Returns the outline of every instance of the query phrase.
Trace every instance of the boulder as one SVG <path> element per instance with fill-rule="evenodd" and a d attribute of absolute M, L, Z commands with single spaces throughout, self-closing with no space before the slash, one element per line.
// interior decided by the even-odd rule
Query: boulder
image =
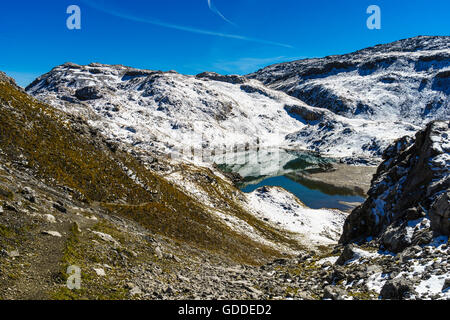
<path fill-rule="evenodd" d="M 287 112 L 298 116 L 302 118 L 307 121 L 317 121 L 323 119 L 327 111 L 319 109 L 314 109 L 308 106 L 304 105 L 286 105 L 284 108 Z"/>
<path fill-rule="evenodd" d="M 19 212 L 18 208 L 14 205 L 10 203 L 6 202 L 4 202 L 2 206 L 4 210 L 12 211 L 13 212 Z"/>
<path fill-rule="evenodd" d="M 323 299 L 340 300 L 345 300 L 346 298 L 347 293 L 344 289 L 334 286 L 327 286 L 324 288 L 324 292 Z"/>
<path fill-rule="evenodd" d="M 12 250 L 14 251 L 10 251 L 8 255 L 10 258 L 16 258 L 20 256 L 20 254 L 18 250 Z"/>
<path fill-rule="evenodd" d="M 59 238 L 63 237 L 62 236 L 59 232 L 55 231 L 42 231 L 42 234 L 51 236 Z"/>
<path fill-rule="evenodd" d="M 132 296 L 136 296 L 144 294 L 143 293 L 141 289 L 137 286 L 133 287 L 130 291 L 130 295 Z"/>
<path fill-rule="evenodd" d="M 413 281 L 403 278 L 395 278 L 397 279 L 388 280 L 383 287 L 380 294 L 383 299 L 394 300 L 403 300 L 411 295 L 415 293 Z"/>
<path fill-rule="evenodd" d="M 76 90 L 75 95 L 75 97 L 82 101 L 94 100 L 102 98 L 102 94 L 101 94 L 99 89 L 95 87 L 88 87 L 90 86 L 86 87 Z"/>
<path fill-rule="evenodd" d="M 347 275 L 345 269 L 339 266 L 335 266 L 331 275 L 331 282 L 338 282 L 347 278 Z"/>
<path fill-rule="evenodd" d="M 355 254 L 354 247 L 354 245 L 350 244 L 348 245 L 346 245 L 343 251 L 343 252 L 336 262 L 337 265 L 343 265 L 348 261 L 354 258 Z"/>
<path fill-rule="evenodd" d="M 418 253 L 422 251 L 422 248 L 419 246 L 413 246 L 408 248 L 401 253 L 400 258 L 403 261 L 401 262 L 406 262 L 413 259 L 417 256 Z"/>
<path fill-rule="evenodd" d="M 51 223 L 55 223 L 57 222 L 55 217 L 53 215 L 49 214 L 45 214 L 43 217 L 47 222 Z"/>
<path fill-rule="evenodd" d="M 420 230 L 414 233 L 413 237 L 412 238 L 412 245 L 416 246 L 419 245 L 426 245 L 430 243 L 433 239 L 433 231 L 429 228 L 421 230 Z"/>
<path fill-rule="evenodd" d="M 288 261 L 285 259 L 277 259 L 273 261 L 273 264 L 280 265 L 286 265 Z"/>
<path fill-rule="evenodd" d="M 387 230 L 381 238 L 381 244 L 388 250 L 392 252 L 397 253 L 401 252 L 412 244 L 411 240 L 404 226 L 389 226 Z"/>
<path fill-rule="evenodd" d="M 98 276 L 106 276 L 106 273 L 103 268 L 93 268 L 93 269 Z"/>
<path fill-rule="evenodd" d="M 3 257 L 16 258 L 20 257 L 20 254 L 18 250 L 14 250 L 9 252 L 4 249 L 3 249 L 1 250 L 0 251 L 0 257 Z"/>
<path fill-rule="evenodd" d="M 450 287 L 450 278 L 447 278 L 444 283 L 442 290 L 443 291 L 445 291 L 449 289 Z"/>
<path fill-rule="evenodd" d="M 429 214 L 431 222 L 431 227 L 436 233 L 444 235 L 450 235 L 450 192 L 447 192 L 437 197 L 437 198 L 433 203 Z"/>
<path fill-rule="evenodd" d="M 425 217 L 425 213 L 419 208 L 414 207 L 406 210 L 404 215 L 406 220 L 410 221 L 419 219 Z"/>
<path fill-rule="evenodd" d="M 34 203 L 36 202 L 36 198 L 35 193 L 31 188 L 27 187 L 26 187 L 21 190 L 22 197 L 32 203 Z"/>
<path fill-rule="evenodd" d="M 160 247 L 158 245 L 155 249 L 155 255 L 156 255 L 158 259 L 163 259 L 164 257 L 163 253 Z"/>
<path fill-rule="evenodd" d="M 67 211 L 67 209 L 65 208 L 63 203 L 59 201 L 58 201 L 54 203 L 53 204 L 53 208 L 54 208 L 60 212 L 62 213 L 66 213 Z"/>

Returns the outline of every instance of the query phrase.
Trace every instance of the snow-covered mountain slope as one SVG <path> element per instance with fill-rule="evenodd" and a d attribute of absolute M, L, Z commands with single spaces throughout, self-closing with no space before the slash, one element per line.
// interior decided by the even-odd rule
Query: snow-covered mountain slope
<path fill-rule="evenodd" d="M 302 100 L 312 106 L 328 109 L 338 114 L 351 118 L 375 120 L 405 121 L 422 126 L 431 120 L 439 120 L 450 119 L 450 37 L 429 37 L 421 36 L 361 50 L 350 54 L 278 64 L 270 66 L 248 76 L 250 78 L 259 80 L 271 88 L 283 91 Z"/>
<path fill-rule="evenodd" d="M 183 158 L 192 157 L 192 152 L 200 162 L 207 162 L 211 155 L 216 156 L 225 150 L 230 152 L 269 147 L 285 147 L 310 150 L 334 157 L 370 158 L 380 156 L 382 149 L 395 139 L 413 133 L 420 128 L 404 123 L 393 123 L 391 119 L 373 121 L 358 119 L 351 119 L 335 114 L 329 110 L 311 107 L 301 101 L 282 92 L 267 88 L 258 81 L 238 76 L 223 76 L 213 73 L 205 73 L 195 76 L 187 76 L 172 72 L 160 72 L 135 69 L 118 65 L 113 66 L 97 64 L 82 66 L 69 63 L 57 67 L 34 81 L 27 89 L 28 93 L 64 111 L 81 116 L 89 121 L 90 125 L 97 128 L 111 140 L 129 144 L 145 150 L 156 150 L 177 156 L 183 150 Z"/>
<path fill-rule="evenodd" d="M 341 233 L 343 224 L 347 216 L 345 213 L 338 210 L 314 210 L 308 208 L 293 195 L 278 187 L 263 187 L 256 190 L 249 195 L 249 210 L 253 211 L 257 217 L 263 220 L 268 221 L 289 231 L 300 237 L 302 243 L 307 243 L 311 245 L 317 245 L 334 244 Z"/>
<path fill-rule="evenodd" d="M 159 147 L 166 151 L 173 151 L 174 147 L 181 149 L 189 149 L 193 147 L 197 149 L 222 150 L 238 145 L 244 149 L 246 145 L 257 146 L 276 146 L 284 144 L 285 136 L 297 130 L 302 125 L 284 110 L 285 104 L 303 104 L 282 93 L 267 89 L 255 81 L 249 81 L 239 77 L 224 77 L 213 74 L 203 74 L 196 77 L 182 75 L 172 72 L 165 73 L 132 69 L 127 67 L 92 64 L 88 66 L 77 66 L 70 63 L 56 68 L 36 81 L 28 88 L 28 92 L 51 103 L 64 111 L 80 113 L 91 119 L 93 124 L 104 130 L 111 137 L 143 148 L 150 147 Z"/>

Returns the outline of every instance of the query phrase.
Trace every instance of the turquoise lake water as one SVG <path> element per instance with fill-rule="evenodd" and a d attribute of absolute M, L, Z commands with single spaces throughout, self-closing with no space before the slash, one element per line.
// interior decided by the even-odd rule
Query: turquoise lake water
<path fill-rule="evenodd" d="M 286 150 L 272 149 L 268 150 L 260 150 L 234 154 L 230 157 L 216 162 L 223 171 L 238 173 L 243 179 L 240 188 L 243 192 L 249 193 L 263 186 L 278 186 L 283 188 L 297 196 L 301 201 L 309 207 L 315 209 L 319 209 L 324 208 L 346 210 L 351 209 L 356 204 L 364 202 L 365 198 L 361 194 L 357 194 L 354 190 L 336 187 L 329 181 L 325 182 L 308 180 L 309 174 L 316 172 L 325 172 L 331 169 L 334 160 L 323 158 L 312 153 Z"/>
<path fill-rule="evenodd" d="M 344 203 L 361 203 L 365 200 L 363 197 L 356 195 L 333 195 L 325 193 L 320 190 L 305 186 L 298 182 L 292 180 L 285 176 L 268 177 L 257 184 L 248 184 L 241 188 L 242 191 L 248 193 L 252 192 L 257 189 L 264 186 L 278 186 L 287 190 L 295 195 L 306 205 L 311 208 L 315 209 L 328 208 L 344 210 L 349 209 L 349 206 Z"/>

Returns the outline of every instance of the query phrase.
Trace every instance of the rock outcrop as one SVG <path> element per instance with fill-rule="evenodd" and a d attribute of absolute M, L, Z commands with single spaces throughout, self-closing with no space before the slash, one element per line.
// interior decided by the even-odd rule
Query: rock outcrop
<path fill-rule="evenodd" d="M 382 298 L 392 300 L 403 300 L 405 297 L 414 293 L 413 284 L 410 280 L 408 280 L 401 278 L 397 278 L 392 280 L 387 281 L 383 287 L 380 294 Z"/>
<path fill-rule="evenodd" d="M 0 71 L 0 81 L 5 82 L 16 87 L 16 83 L 12 78 L 8 77 L 5 73 Z"/>
<path fill-rule="evenodd" d="M 450 203 L 449 199 L 450 177 L 450 121 L 436 121 L 429 124 L 425 130 L 419 132 L 414 139 L 407 137 L 400 139 L 387 149 L 383 156 L 384 161 L 373 178 L 368 200 L 362 205 L 354 210 L 346 221 L 340 243 L 347 243 L 369 237 L 379 237 L 386 249 L 398 252 L 413 244 L 420 244 L 431 241 L 433 232 L 436 235 L 450 235 L 449 220 Z"/>
<path fill-rule="evenodd" d="M 82 101 L 91 100 L 100 99 L 102 96 L 98 89 L 94 87 L 89 87 L 89 86 L 77 90 L 75 93 L 75 97 Z"/>

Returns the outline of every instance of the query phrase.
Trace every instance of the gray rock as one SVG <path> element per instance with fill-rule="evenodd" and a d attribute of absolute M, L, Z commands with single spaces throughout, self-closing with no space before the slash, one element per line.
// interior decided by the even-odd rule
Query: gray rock
<path fill-rule="evenodd" d="M 36 202 L 36 198 L 35 193 L 31 188 L 27 187 L 26 187 L 21 190 L 21 193 L 24 199 L 28 200 L 29 202 L 34 203 Z"/>
<path fill-rule="evenodd" d="M 415 293 L 413 281 L 403 278 L 397 278 L 392 280 L 388 280 L 383 287 L 380 294 L 383 299 L 396 300 L 402 300 L 406 298 L 410 295 Z"/>
<path fill-rule="evenodd" d="M 160 247 L 159 246 L 155 248 L 155 254 L 158 258 L 159 259 L 163 259 L 164 257 L 163 253 Z"/>
<path fill-rule="evenodd" d="M 273 261 L 273 264 L 280 265 L 286 265 L 288 263 L 287 259 L 277 259 Z"/>
<path fill-rule="evenodd" d="M 345 300 L 347 293 L 344 289 L 334 286 L 326 286 L 324 289 L 323 299 L 340 300 Z"/>
<path fill-rule="evenodd" d="M 138 287 L 136 286 L 130 290 L 130 295 L 134 296 L 138 295 L 142 295 L 143 293 L 141 289 Z"/>
<path fill-rule="evenodd" d="M 447 278 L 444 283 L 442 290 L 443 291 L 445 291 L 449 289 L 450 287 L 450 278 Z"/>
<path fill-rule="evenodd" d="M 257 289 L 252 286 L 249 286 L 245 287 L 245 289 L 259 297 L 260 296 L 264 295 L 263 294 L 263 292 Z"/>
<path fill-rule="evenodd" d="M 337 265 L 343 265 L 348 261 L 354 258 L 355 255 L 354 246 L 353 244 L 348 244 L 350 245 L 346 245 L 343 251 L 343 252 L 336 262 Z"/>
<path fill-rule="evenodd" d="M 405 211 L 405 219 L 409 221 L 416 220 L 425 216 L 425 214 L 420 208 L 412 207 L 414 208 L 409 208 L 409 209 Z"/>
<path fill-rule="evenodd" d="M 399 226 L 389 226 L 387 230 L 381 238 L 381 242 L 387 250 L 397 253 L 401 252 L 405 249 L 412 244 L 411 240 L 408 236 L 407 232 L 403 225 Z"/>
<path fill-rule="evenodd" d="M 383 271 L 383 268 L 381 266 L 377 265 L 370 265 L 366 267 L 366 273 L 367 275 L 371 275 L 377 273 L 379 273 Z"/>
<path fill-rule="evenodd" d="M 80 89 L 75 92 L 75 97 L 82 101 L 93 100 L 102 98 L 102 96 L 99 90 L 95 87 L 85 87 Z"/>
<path fill-rule="evenodd" d="M 411 243 L 416 246 L 419 245 L 426 245 L 430 243 L 433 239 L 433 231 L 428 228 L 429 229 L 426 229 L 420 230 L 414 233 Z"/>
<path fill-rule="evenodd" d="M 40 232 L 44 235 L 47 235 L 59 238 L 63 237 L 62 236 L 59 232 L 55 231 L 44 231 Z"/>
<path fill-rule="evenodd" d="M 222 75 L 212 72 L 204 72 L 197 75 L 196 74 L 196 78 L 201 79 L 207 79 L 217 81 L 226 82 L 234 84 L 242 84 L 246 82 L 247 81 L 245 77 L 236 75 Z"/>
<path fill-rule="evenodd" d="M 52 215 L 51 214 L 47 214 L 42 217 L 48 222 L 51 223 L 55 223 L 57 222 L 56 218 Z"/>
<path fill-rule="evenodd" d="M 400 258 L 402 262 L 406 262 L 416 257 L 417 253 L 418 253 L 423 249 L 419 246 L 412 246 L 414 247 L 410 247 L 405 250 L 400 254 Z"/>
<path fill-rule="evenodd" d="M 106 276 L 106 273 L 104 269 L 102 268 L 93 268 L 93 269 L 97 275 L 102 277 Z"/>
<path fill-rule="evenodd" d="M 313 300 L 313 298 L 309 293 L 305 292 L 300 292 L 296 294 L 296 298 L 300 300 Z"/>
<path fill-rule="evenodd" d="M 8 257 L 9 253 L 4 249 L 1 249 L 0 252 L 0 257 Z"/>
<path fill-rule="evenodd" d="M 65 208 L 63 203 L 59 201 L 58 201 L 54 203 L 53 204 L 53 208 L 54 208 L 62 213 L 67 213 L 67 209 Z"/>
<path fill-rule="evenodd" d="M 346 275 L 345 269 L 337 266 L 336 265 L 331 276 L 331 281 L 338 282 L 347 278 L 347 273 Z"/>
<path fill-rule="evenodd" d="M 10 258 L 16 258 L 20 256 L 20 254 L 18 250 L 12 250 L 14 251 L 10 251 L 8 255 L 9 255 Z"/>
<path fill-rule="evenodd" d="M 448 192 L 439 196 L 434 202 L 429 213 L 431 221 L 431 226 L 432 230 L 439 234 L 446 235 L 450 235 L 450 193 Z"/>
<path fill-rule="evenodd" d="M 3 209 L 6 210 L 14 212 L 19 212 L 18 208 L 14 205 L 10 203 L 6 202 L 3 205 Z"/>
<path fill-rule="evenodd" d="M 3 257 L 16 258 L 20 256 L 20 254 L 18 250 L 14 250 L 9 252 L 7 250 L 3 249 L 1 250 L 0 251 L 0 257 Z"/>

